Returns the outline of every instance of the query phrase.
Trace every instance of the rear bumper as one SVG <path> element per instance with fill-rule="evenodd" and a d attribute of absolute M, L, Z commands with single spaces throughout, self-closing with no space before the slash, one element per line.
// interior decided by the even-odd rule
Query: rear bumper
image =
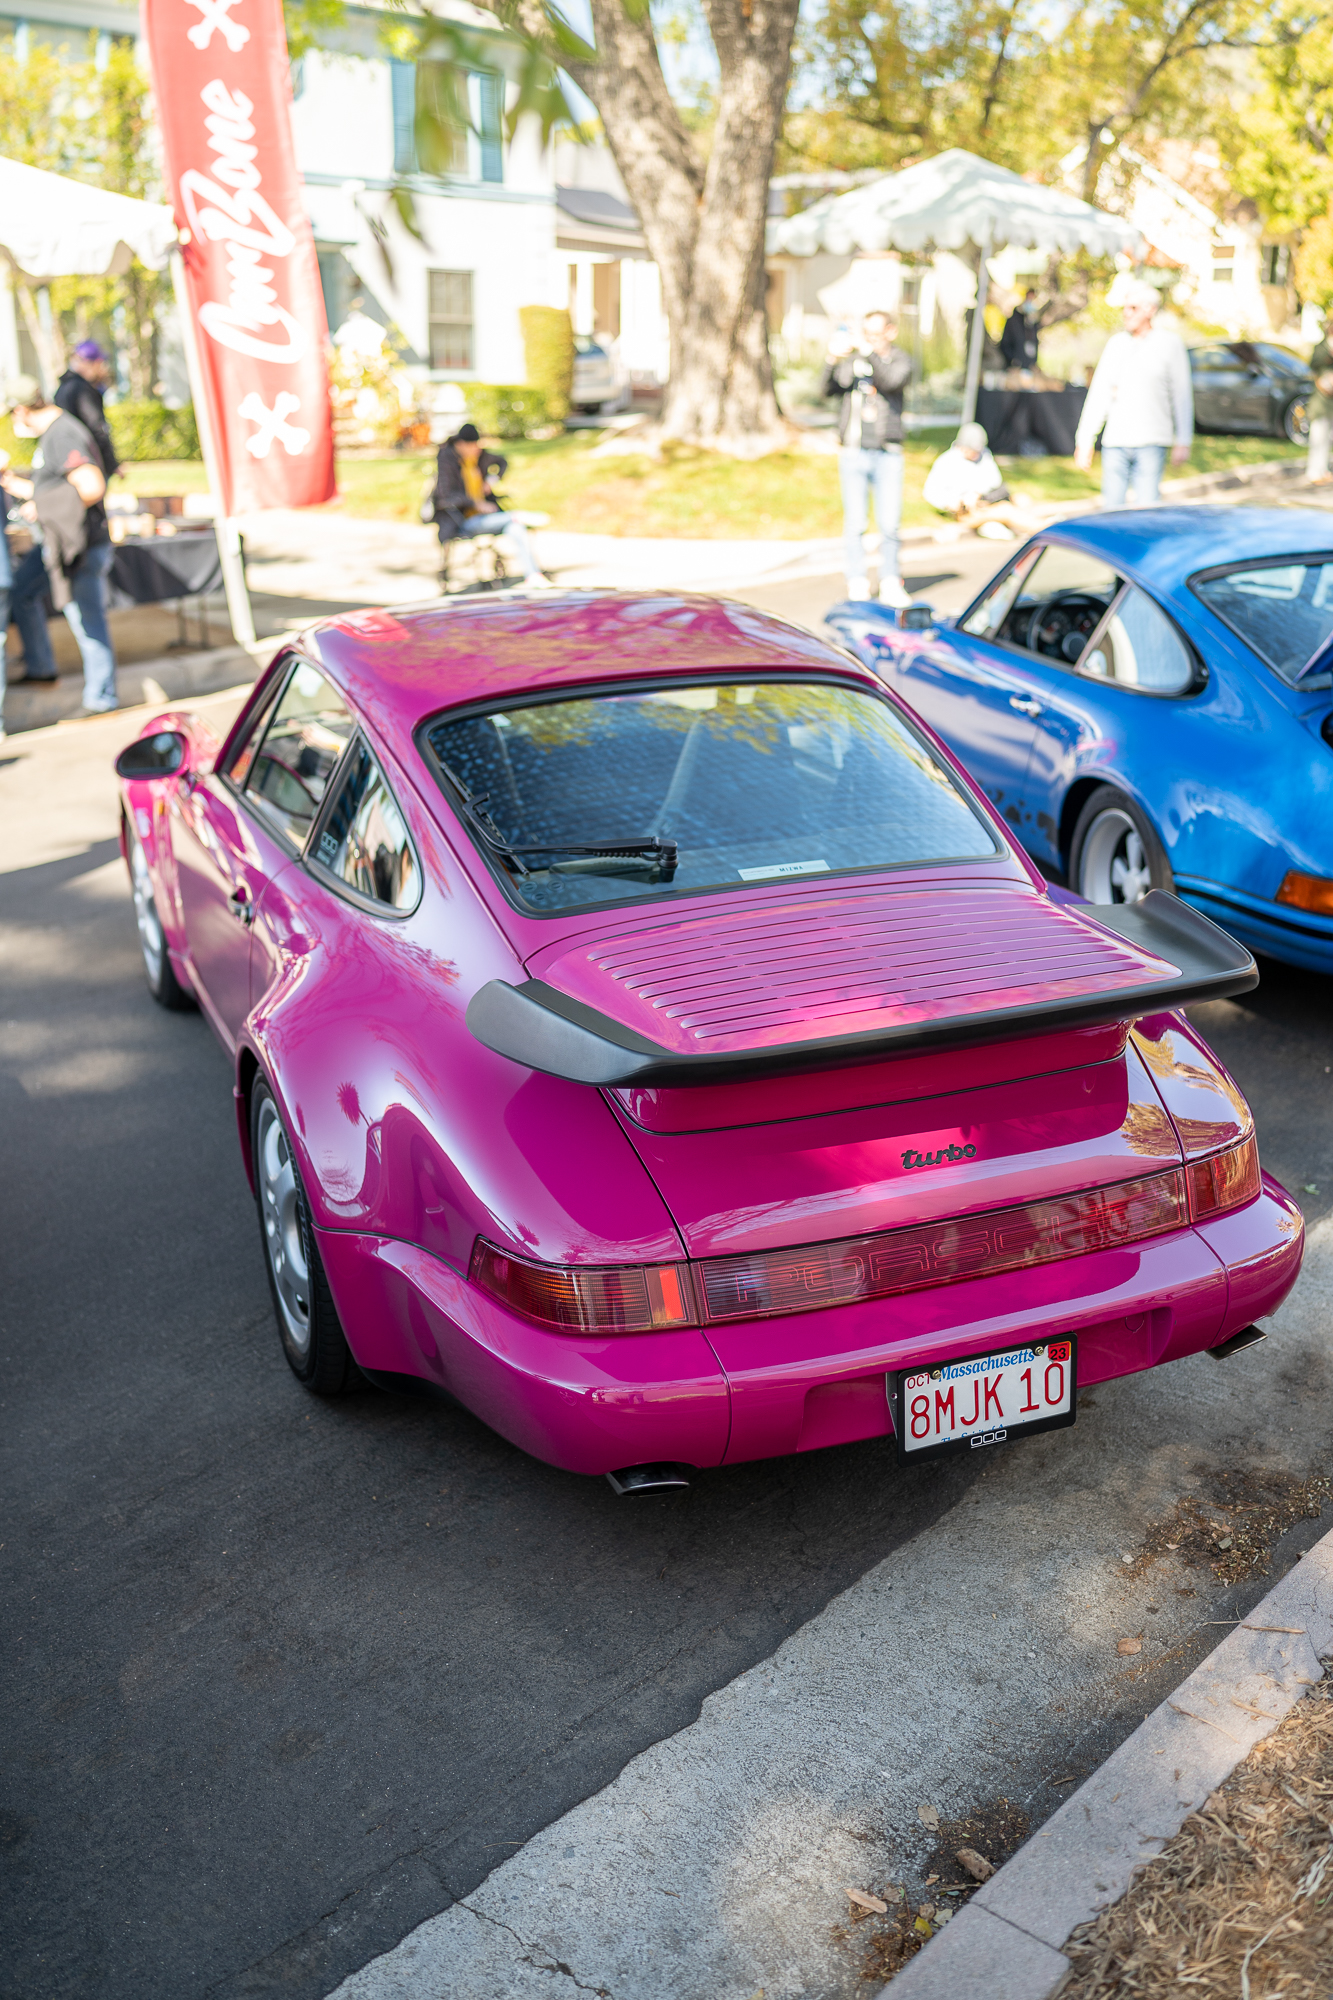
<path fill-rule="evenodd" d="M 1078 1336 L 1080 1385 L 1130 1374 L 1213 1347 L 1281 1303 L 1299 1272 L 1304 1240 L 1300 1212 L 1281 1187 L 1266 1176 L 1260 1198 L 1228 1217 L 1140 1245 L 884 1301 L 725 1327 L 597 1340 L 553 1334 L 511 1315 L 428 1252 L 391 1240 L 341 1232 L 319 1232 L 321 1253 L 353 1353 L 367 1369 L 423 1376 L 450 1390 L 481 1419 L 524 1451 L 568 1470 L 591 1474 L 670 1459 L 701 1467 L 781 1455 L 891 1433 L 885 1377 L 949 1357 L 982 1353 L 1034 1337 Z"/>

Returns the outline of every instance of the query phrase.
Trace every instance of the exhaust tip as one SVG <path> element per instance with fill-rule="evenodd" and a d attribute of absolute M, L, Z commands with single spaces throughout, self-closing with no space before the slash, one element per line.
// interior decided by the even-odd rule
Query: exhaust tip
<path fill-rule="evenodd" d="M 689 1489 L 692 1468 L 679 1463 L 658 1463 L 631 1467 L 609 1472 L 605 1476 L 615 1493 L 621 1497 L 651 1493 Z"/>
<path fill-rule="evenodd" d="M 1267 1336 L 1265 1331 L 1252 1324 L 1237 1333 L 1221 1344 L 1207 1351 L 1214 1360 L 1220 1361 L 1266 1340 Z"/>

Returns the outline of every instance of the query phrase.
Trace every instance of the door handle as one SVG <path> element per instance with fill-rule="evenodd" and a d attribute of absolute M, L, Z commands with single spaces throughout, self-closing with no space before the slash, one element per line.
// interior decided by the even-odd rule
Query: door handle
<path fill-rule="evenodd" d="M 1034 718 L 1042 714 L 1042 708 L 1040 704 L 1031 699 L 1011 694 L 1009 701 L 1011 708 Z"/>
<path fill-rule="evenodd" d="M 253 924 L 255 913 L 248 886 L 244 883 L 239 883 L 229 892 L 228 903 L 231 913 L 244 925 L 248 927 Z"/>

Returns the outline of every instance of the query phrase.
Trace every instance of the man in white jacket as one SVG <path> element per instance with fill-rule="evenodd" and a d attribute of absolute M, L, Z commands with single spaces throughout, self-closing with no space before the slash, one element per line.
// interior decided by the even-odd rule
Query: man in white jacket
<path fill-rule="evenodd" d="M 1106 345 L 1093 376 L 1076 434 L 1075 463 L 1083 471 L 1091 470 L 1097 433 L 1102 432 L 1102 507 L 1122 507 L 1131 490 L 1135 505 L 1156 505 L 1168 450 L 1173 464 L 1183 464 L 1189 459 L 1193 430 L 1193 391 L 1187 352 L 1178 334 L 1154 324 L 1161 297 L 1151 284 L 1136 279 L 1126 289 L 1123 301 L 1124 331 L 1114 334 Z"/>

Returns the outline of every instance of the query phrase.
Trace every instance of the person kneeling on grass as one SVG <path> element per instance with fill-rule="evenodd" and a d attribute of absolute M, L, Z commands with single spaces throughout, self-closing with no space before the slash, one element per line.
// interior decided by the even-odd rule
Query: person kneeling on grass
<path fill-rule="evenodd" d="M 931 466 L 922 491 L 928 504 L 963 527 L 996 539 L 1030 533 L 1037 523 L 1024 507 L 1013 501 L 989 447 L 987 432 L 978 422 L 964 423 L 954 442 Z"/>
<path fill-rule="evenodd" d="M 467 422 L 439 448 L 436 483 L 432 495 L 434 517 L 442 545 L 453 539 L 501 535 L 511 548 L 529 587 L 545 587 L 547 582 L 532 553 L 526 523 L 502 509 L 493 492 L 490 477 L 503 477 L 507 467 L 507 459 L 482 447 L 477 427 Z"/>

